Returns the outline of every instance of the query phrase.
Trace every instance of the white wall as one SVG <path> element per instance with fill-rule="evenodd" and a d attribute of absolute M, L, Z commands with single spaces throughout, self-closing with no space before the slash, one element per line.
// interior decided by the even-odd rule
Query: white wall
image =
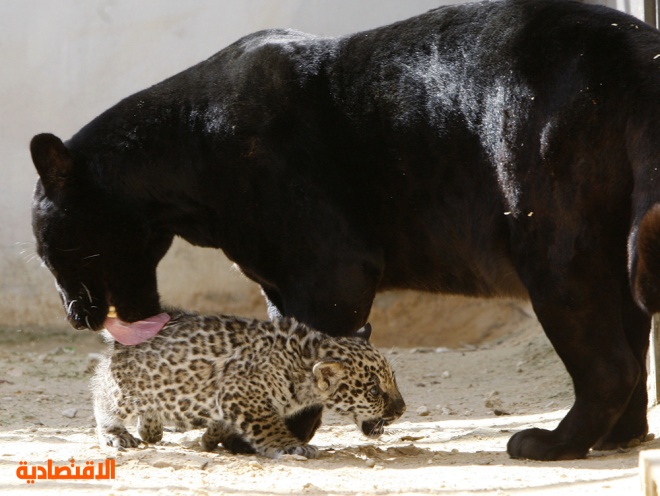
<path fill-rule="evenodd" d="M 266 27 L 291 27 L 319 34 L 344 34 L 402 19 L 452 1 L 431 0 L 33 0 L 0 0 L 0 151 L 0 329 L 19 326 L 64 325 L 58 298 L 50 276 L 35 257 L 29 211 L 31 195 L 36 176 L 29 157 L 28 144 L 33 134 L 49 131 L 66 139 L 95 116 L 127 95 L 159 81 L 207 57 L 243 35 Z M 162 263 L 159 274 L 161 289 L 168 301 L 185 306 L 204 307 L 219 305 L 218 311 L 246 308 L 257 299 L 254 286 L 230 270 L 230 263 L 216 250 L 194 249 L 178 242 Z M 624 7 L 642 0 L 610 0 L 611 6 Z"/>
<path fill-rule="evenodd" d="M 641 19 L 644 19 L 644 0 L 584 0 L 584 3 L 607 5 L 608 6 L 631 14 Z"/>

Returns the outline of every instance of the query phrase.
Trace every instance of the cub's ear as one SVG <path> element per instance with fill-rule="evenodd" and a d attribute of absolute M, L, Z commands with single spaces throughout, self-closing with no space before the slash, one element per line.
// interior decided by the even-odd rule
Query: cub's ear
<path fill-rule="evenodd" d="M 343 371 L 343 366 L 340 362 L 332 360 L 323 360 L 316 363 L 313 367 L 313 372 L 317 387 L 324 392 L 331 392 L 337 387 Z"/>
<path fill-rule="evenodd" d="M 33 162 L 41 179 L 43 185 L 48 193 L 57 193 L 61 191 L 73 175 L 73 161 L 68 150 L 60 139 L 52 134 L 45 133 L 34 136 L 30 144 L 30 149 Z"/>
<path fill-rule="evenodd" d="M 369 341 L 372 331 L 372 327 L 371 325 L 368 321 L 364 326 L 356 331 L 355 330 L 354 336 Z"/>

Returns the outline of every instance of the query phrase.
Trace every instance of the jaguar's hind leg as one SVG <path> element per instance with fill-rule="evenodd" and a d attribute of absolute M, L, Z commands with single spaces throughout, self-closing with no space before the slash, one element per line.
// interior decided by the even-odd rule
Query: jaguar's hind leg
<path fill-rule="evenodd" d="M 647 411 L 648 405 L 648 398 L 647 387 L 645 379 L 647 375 L 646 366 L 646 357 L 648 352 L 651 323 L 651 317 L 639 308 L 631 297 L 624 307 L 622 317 L 626 339 L 641 371 L 640 378 L 624 412 L 606 436 L 600 439 L 593 449 L 605 450 L 629 447 L 644 441 L 648 433 Z"/>
<path fill-rule="evenodd" d="M 512 457 L 542 460 L 559 460 L 585 457 L 592 446 L 609 434 L 630 436 L 629 423 L 637 424 L 645 413 L 637 403 L 641 399 L 639 393 L 644 381 L 643 367 L 627 340 L 622 323 L 621 285 L 617 288 L 617 281 L 608 277 L 600 264 L 598 271 L 587 272 L 588 261 L 579 266 L 589 277 L 588 282 L 573 278 L 573 273 L 566 274 L 564 280 L 553 274 L 560 283 L 555 288 L 543 281 L 531 288 L 530 294 L 537 316 L 545 331 L 572 378 L 575 392 L 575 403 L 555 430 L 529 429 L 515 434 L 508 443 L 507 450 Z M 624 420 L 626 413 L 631 416 Z"/>

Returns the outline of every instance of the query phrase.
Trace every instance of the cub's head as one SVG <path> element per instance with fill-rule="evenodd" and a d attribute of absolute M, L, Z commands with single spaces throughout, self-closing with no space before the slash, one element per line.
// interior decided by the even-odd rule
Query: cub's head
<path fill-rule="evenodd" d="M 327 340 L 338 345 L 333 351 L 332 345 L 325 347 L 325 352 L 313 368 L 315 385 L 319 393 L 324 400 L 324 405 L 344 415 L 350 415 L 356 424 L 367 437 L 377 438 L 384 432 L 384 427 L 399 418 L 406 411 L 405 403 L 399 391 L 393 371 L 387 359 L 366 340 L 359 338 L 337 338 Z"/>
<path fill-rule="evenodd" d="M 160 309 L 156 278 L 156 266 L 170 246 L 173 236 L 154 231 L 147 206 L 135 203 L 105 187 L 100 187 L 104 180 L 118 180 L 110 177 L 111 171 L 100 171 L 94 161 L 98 159 L 72 154 L 58 137 L 49 134 L 41 134 L 34 137 L 30 146 L 33 161 L 39 175 L 34 194 L 32 208 L 32 224 L 38 254 L 54 276 L 69 321 L 74 328 L 101 330 L 110 305 L 115 305 L 119 319 L 129 322 L 138 321 L 159 313 Z"/>

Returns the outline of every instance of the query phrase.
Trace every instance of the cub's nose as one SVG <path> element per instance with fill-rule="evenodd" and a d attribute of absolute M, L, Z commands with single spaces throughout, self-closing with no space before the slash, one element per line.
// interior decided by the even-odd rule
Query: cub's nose
<path fill-rule="evenodd" d="M 402 416 L 403 414 L 406 410 L 406 406 L 405 402 L 401 396 L 399 396 L 393 400 L 393 411 L 395 416 L 398 417 Z"/>
<path fill-rule="evenodd" d="M 385 417 L 393 419 L 393 420 L 401 417 L 406 410 L 406 406 L 405 402 L 400 394 L 391 396 L 390 401 L 387 407 Z"/>

